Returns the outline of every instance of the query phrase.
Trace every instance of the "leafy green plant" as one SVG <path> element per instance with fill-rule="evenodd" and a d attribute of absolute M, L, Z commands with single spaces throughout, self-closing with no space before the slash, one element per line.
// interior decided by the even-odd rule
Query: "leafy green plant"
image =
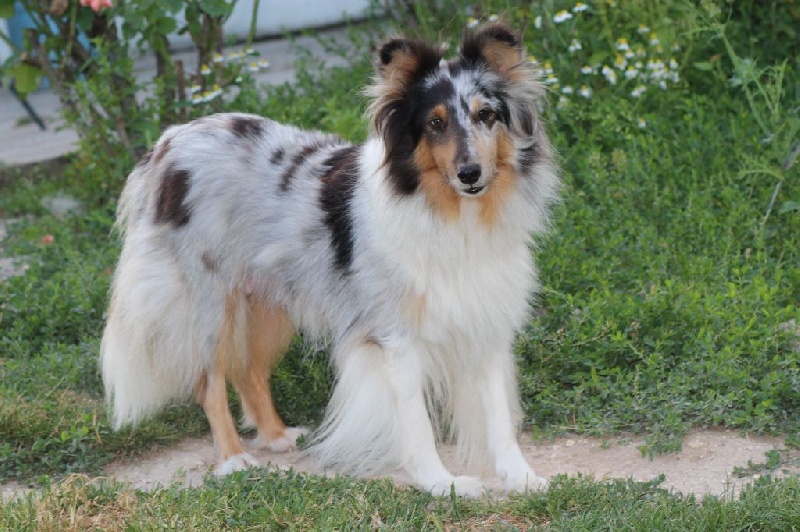
<path fill-rule="evenodd" d="M 758 125 L 761 135 L 760 142 L 770 148 L 766 157 L 757 158 L 751 157 L 745 158 L 741 177 L 753 175 L 771 178 L 774 182 L 773 191 L 763 217 L 762 226 L 766 224 L 773 211 L 781 190 L 800 152 L 800 98 L 796 95 L 800 87 L 797 83 L 798 65 L 785 58 L 776 64 L 760 67 L 757 60 L 751 57 L 743 57 L 729 37 L 729 24 L 722 20 L 725 13 L 717 4 L 703 1 L 696 15 L 700 22 L 696 31 L 709 34 L 724 45 L 724 53 L 730 63 L 730 73 L 722 61 L 695 63 L 696 67 L 702 70 L 714 69 L 719 80 L 744 93 L 751 115 Z M 786 200 L 779 209 L 779 215 L 795 211 L 800 212 L 800 202 Z M 785 28 L 790 35 L 796 35 L 795 29 Z M 795 20 L 800 20 L 800 13 L 795 13 Z"/>
<path fill-rule="evenodd" d="M 25 0 L 19 3 L 31 18 L 32 28 L 26 31 L 26 40 L 20 47 L 1 31 L 0 37 L 10 45 L 14 53 L 4 70 L 22 93 L 34 90 L 42 77 L 47 77 L 60 99 L 67 123 L 76 129 L 86 152 L 93 155 L 91 165 L 111 176 L 124 176 L 134 161 L 151 145 L 166 126 L 220 109 L 220 97 L 226 88 L 251 83 L 249 71 L 265 67 L 267 63 L 252 60 L 253 51 L 247 50 L 223 56 L 222 24 L 232 11 L 235 3 L 222 0 L 119 2 L 114 7 L 98 7 L 97 12 L 74 1 L 43 2 Z M 188 34 L 194 44 L 197 60 L 194 73 L 180 60 L 173 58 L 168 35 L 178 32 Z M 151 79 L 140 80 L 134 71 L 133 57 L 138 53 L 153 53 L 157 65 Z M 14 1 L 4 0 L 0 4 L 0 14 L 8 16 Z M 181 25 L 177 22 L 181 14 L 186 22 Z"/>

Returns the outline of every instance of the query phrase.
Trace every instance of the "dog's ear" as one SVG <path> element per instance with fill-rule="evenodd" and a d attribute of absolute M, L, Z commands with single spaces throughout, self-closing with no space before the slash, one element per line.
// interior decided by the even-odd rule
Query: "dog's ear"
<path fill-rule="evenodd" d="M 399 37 L 387 40 L 377 48 L 375 62 L 377 74 L 371 85 L 366 88 L 365 94 L 373 99 L 368 110 L 373 128 L 381 133 L 386 130 L 387 123 L 392 116 L 396 122 L 404 118 L 408 118 L 407 113 L 397 113 L 404 105 L 404 99 L 410 86 L 414 80 L 420 79 L 438 68 L 442 57 L 442 51 L 425 42 Z M 397 127 L 398 131 L 406 129 L 403 125 Z"/>
<path fill-rule="evenodd" d="M 476 32 L 468 31 L 463 38 L 460 50 L 461 57 L 468 63 L 475 64 L 483 62 L 491 69 L 503 75 L 508 75 L 510 71 L 524 60 L 520 36 L 504 24 L 499 23 L 486 26 Z"/>
<path fill-rule="evenodd" d="M 437 68 L 442 56 L 442 51 L 425 42 L 401 38 L 392 38 L 380 45 L 376 57 L 376 65 L 379 76 L 387 82 L 396 86 L 406 86 L 411 80 Z"/>

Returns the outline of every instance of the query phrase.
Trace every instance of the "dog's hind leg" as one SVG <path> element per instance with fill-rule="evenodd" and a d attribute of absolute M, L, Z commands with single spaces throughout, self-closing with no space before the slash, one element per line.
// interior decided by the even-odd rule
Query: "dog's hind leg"
<path fill-rule="evenodd" d="M 212 434 L 220 459 L 219 464 L 215 471 L 217 475 L 224 475 L 258 465 L 256 459 L 245 453 L 228 404 L 226 374 L 233 372 L 240 366 L 244 348 L 241 327 L 244 321 L 243 308 L 232 295 L 227 301 L 225 320 L 220 330 L 213 363 L 197 382 L 195 389 L 196 400 L 203 408 L 210 425 Z"/>
<path fill-rule="evenodd" d="M 295 334 L 294 328 L 284 310 L 269 307 L 258 301 L 254 296 L 248 299 L 247 324 L 247 343 L 248 359 L 244 365 L 233 370 L 231 377 L 235 388 L 240 395 L 244 412 L 245 424 L 256 426 L 258 434 L 253 443 L 256 447 L 266 448 L 275 452 L 282 452 L 296 448 L 296 440 L 301 436 L 306 434 L 307 430 L 300 428 L 287 428 L 275 408 L 270 391 L 269 382 L 272 371 L 282 358 Z"/>

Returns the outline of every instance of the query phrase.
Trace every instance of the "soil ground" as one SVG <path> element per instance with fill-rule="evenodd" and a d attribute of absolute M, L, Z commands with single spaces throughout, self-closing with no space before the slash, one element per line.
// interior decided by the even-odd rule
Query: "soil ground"
<path fill-rule="evenodd" d="M 533 441 L 526 435 L 521 436 L 523 451 L 539 475 L 547 477 L 563 474 L 570 476 L 581 474 L 601 480 L 630 478 L 639 481 L 649 481 L 663 474 L 665 478 L 662 487 L 685 494 L 695 494 L 699 499 L 708 494 L 730 498 L 735 497 L 746 483 L 751 482 L 763 472 L 758 465 L 766 462 L 766 453 L 773 450 L 781 450 L 781 465 L 770 473 L 775 476 L 800 475 L 800 450 L 786 450 L 783 437 L 749 436 L 732 431 L 711 429 L 693 432 L 684 438 L 682 452 L 658 455 L 651 459 L 643 457 L 638 448 L 644 441 L 640 438 L 624 438 L 604 439 L 577 436 Z M 212 471 L 217 459 L 210 436 L 205 438 L 187 438 L 175 445 L 155 450 L 139 458 L 115 462 L 106 468 L 105 476 L 131 484 L 134 488 L 146 490 L 177 483 L 187 487 L 201 485 L 204 477 Z M 274 453 L 264 450 L 249 450 L 264 466 L 318 474 L 325 473 L 309 457 L 298 451 Z M 3 498 L 7 499 L 28 490 L 17 484 L 7 484 L 2 487 Z M 444 447 L 441 452 L 446 462 L 453 462 L 452 448 Z M 745 468 L 750 474 L 743 478 L 733 475 L 736 467 Z M 395 480 L 402 485 L 407 481 L 400 475 L 393 475 Z"/>

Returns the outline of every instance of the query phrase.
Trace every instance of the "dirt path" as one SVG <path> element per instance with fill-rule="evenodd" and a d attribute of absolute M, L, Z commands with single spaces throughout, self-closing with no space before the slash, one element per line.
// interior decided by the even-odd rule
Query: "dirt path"
<path fill-rule="evenodd" d="M 643 457 L 637 448 L 643 440 L 603 440 L 596 438 L 576 437 L 534 442 L 523 435 L 523 449 L 538 474 L 549 477 L 559 474 L 574 476 L 579 473 L 599 479 L 631 478 L 641 481 L 651 480 L 661 474 L 666 476 L 664 487 L 684 493 L 705 494 L 732 496 L 747 482 L 753 481 L 754 476 L 742 479 L 733 476 L 734 466 L 747 467 L 748 463 L 760 464 L 766 462 L 765 453 L 772 450 L 785 448 L 783 439 L 775 437 L 747 437 L 731 431 L 707 430 L 692 433 L 684 439 L 682 452 L 657 456 L 652 460 Z M 187 486 L 194 486 L 202 483 L 203 476 L 214 466 L 215 456 L 210 438 L 200 439 L 186 439 L 175 446 L 154 452 L 136 461 L 115 463 L 106 470 L 109 476 L 129 483 L 138 488 L 147 489 L 177 481 Z M 322 472 L 311 459 L 299 452 L 279 454 L 256 450 L 251 452 L 263 463 L 275 467 L 318 474 Z M 800 474 L 800 455 L 796 452 L 783 451 L 784 463 L 776 474 Z M 446 462 L 452 459 L 452 450 L 447 448 L 442 451 Z M 395 476 L 398 482 L 405 482 L 401 476 Z"/>

